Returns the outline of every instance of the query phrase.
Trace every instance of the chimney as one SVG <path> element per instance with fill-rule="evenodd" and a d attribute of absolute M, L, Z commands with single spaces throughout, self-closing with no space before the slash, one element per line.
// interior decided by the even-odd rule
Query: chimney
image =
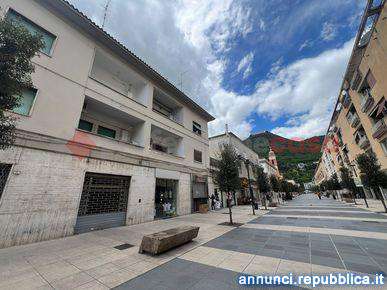
<path fill-rule="evenodd" d="M 228 124 L 226 122 L 225 127 L 225 133 L 227 137 L 229 134 L 228 128 Z"/>

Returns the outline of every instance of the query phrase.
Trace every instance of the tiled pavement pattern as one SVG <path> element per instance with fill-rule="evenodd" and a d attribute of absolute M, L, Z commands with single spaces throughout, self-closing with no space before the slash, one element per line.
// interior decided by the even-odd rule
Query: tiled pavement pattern
<path fill-rule="evenodd" d="M 372 213 L 331 199 L 318 200 L 314 195 L 302 195 L 285 206 L 277 209 L 240 227 L 226 233 L 154 269 L 119 286 L 119 289 L 244 289 L 236 284 L 238 273 L 261 274 L 287 274 L 291 272 L 295 274 L 314 274 L 338 272 L 342 273 L 351 272 L 370 274 L 374 273 L 387 272 L 387 220 L 385 216 L 376 213 Z"/>
<path fill-rule="evenodd" d="M 187 252 L 196 247 L 233 229 L 232 227 L 217 225 L 227 220 L 226 209 L 205 214 L 195 214 L 130 226 L 109 229 L 43 242 L 10 248 L 0 249 L 0 289 L 106 289 L 111 288 L 140 275 Z M 196 225 L 200 227 L 199 236 L 192 242 L 162 255 L 154 257 L 138 254 L 138 250 L 143 235 L 184 225 Z M 233 209 L 234 220 L 245 224 L 254 218 L 250 206 L 240 206 Z M 113 247 L 124 243 L 129 243 L 135 246 L 125 250 L 118 250 Z M 264 213 L 260 211 L 260 216 Z"/>

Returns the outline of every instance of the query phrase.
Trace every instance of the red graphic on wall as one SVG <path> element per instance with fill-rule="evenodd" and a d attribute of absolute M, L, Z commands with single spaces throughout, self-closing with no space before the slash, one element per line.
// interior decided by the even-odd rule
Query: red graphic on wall
<path fill-rule="evenodd" d="M 91 138 L 90 134 L 79 131 L 76 131 L 73 138 L 67 142 L 66 147 L 70 150 L 72 154 L 76 156 L 81 160 L 86 157 L 90 155 L 90 153 L 96 146 L 95 142 Z"/>

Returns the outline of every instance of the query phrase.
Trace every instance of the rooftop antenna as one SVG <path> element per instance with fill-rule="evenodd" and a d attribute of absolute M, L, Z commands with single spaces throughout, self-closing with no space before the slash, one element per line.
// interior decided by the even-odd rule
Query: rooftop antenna
<path fill-rule="evenodd" d="M 111 1 L 112 0 L 107 0 L 104 8 L 104 15 L 103 19 L 102 28 L 104 28 L 107 16 L 108 11 Z"/>
<path fill-rule="evenodd" d="M 183 89 L 183 75 L 189 71 L 187 70 L 185 71 L 180 73 L 180 79 L 178 84 L 180 88 L 180 91 L 184 90 Z"/>

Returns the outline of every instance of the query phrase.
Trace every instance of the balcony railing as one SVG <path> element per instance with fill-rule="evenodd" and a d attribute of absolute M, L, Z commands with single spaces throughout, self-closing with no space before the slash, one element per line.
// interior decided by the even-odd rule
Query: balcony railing
<path fill-rule="evenodd" d="M 374 103 L 374 99 L 368 90 L 361 94 L 362 98 L 361 99 L 361 110 L 364 114 L 365 113 L 370 110 Z"/>
<path fill-rule="evenodd" d="M 368 136 L 363 135 L 365 136 L 360 137 L 359 141 L 358 142 L 359 147 L 364 150 L 370 146 L 370 143 L 367 137 Z"/>
<path fill-rule="evenodd" d="M 382 138 L 387 131 L 387 126 L 383 118 L 376 123 L 375 124 L 372 129 L 372 134 L 373 138 L 380 139 Z"/>
<path fill-rule="evenodd" d="M 348 108 L 351 103 L 351 99 L 348 92 L 347 91 L 343 91 L 342 104 L 345 108 Z"/>
<path fill-rule="evenodd" d="M 359 125 L 360 121 L 359 116 L 358 117 L 357 113 L 351 113 L 347 115 L 347 119 L 352 128 L 358 127 L 356 126 Z"/>

